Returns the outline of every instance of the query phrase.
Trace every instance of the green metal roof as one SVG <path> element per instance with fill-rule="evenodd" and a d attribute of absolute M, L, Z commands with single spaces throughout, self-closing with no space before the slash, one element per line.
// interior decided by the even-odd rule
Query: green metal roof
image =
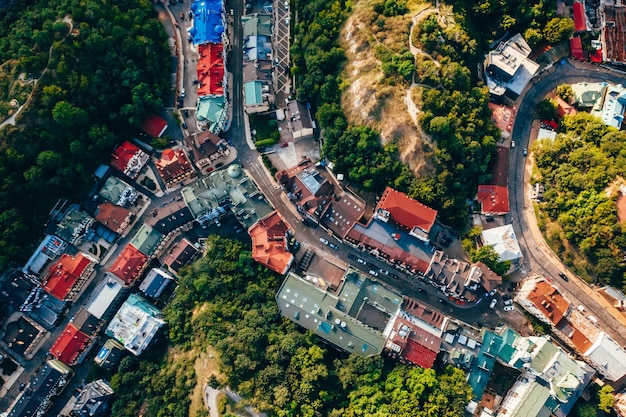
<path fill-rule="evenodd" d="M 243 38 L 245 39 L 251 36 L 255 36 L 262 35 L 271 36 L 272 34 L 271 15 L 258 13 L 260 14 L 246 15 L 241 18 L 243 29 Z"/>
<path fill-rule="evenodd" d="M 400 305 L 402 297 L 350 269 L 346 274 L 344 286 L 338 297 L 324 291 L 291 272 L 287 276 L 276 296 L 277 301 L 282 315 L 311 331 L 337 347 L 348 352 L 363 356 L 377 355 L 381 353 L 386 339 L 382 332 L 366 324 L 358 319 L 362 306 L 376 302 L 366 298 L 368 293 L 376 295 L 376 300 L 381 300 L 384 304 L 378 306 L 384 309 L 391 308 L 390 314 L 395 314 Z"/>
<path fill-rule="evenodd" d="M 531 363 L 530 362 L 530 367 L 538 373 L 542 373 L 550 362 L 554 357 L 558 350 L 558 347 L 545 338 L 543 343 L 536 351 Z"/>
<path fill-rule="evenodd" d="M 209 130 L 214 133 L 217 129 L 217 127 L 225 116 L 225 101 L 223 96 L 218 96 L 216 97 L 201 97 L 198 103 L 196 111 L 196 118 L 200 121 L 206 121 L 209 125 Z"/>
<path fill-rule="evenodd" d="M 513 357 L 516 351 L 514 345 L 516 341 L 520 337 L 518 333 L 507 327 L 501 332 L 500 336 L 502 339 L 502 343 L 499 351 L 497 355 L 499 359 L 506 363 L 509 363 Z"/>
<path fill-rule="evenodd" d="M 157 248 L 163 236 L 162 234 L 145 223 L 134 236 L 130 243 L 141 252 L 147 256 L 151 256 Z"/>
<path fill-rule="evenodd" d="M 262 89 L 262 82 L 257 80 L 253 81 L 247 82 L 244 85 L 245 106 L 246 105 L 248 106 L 253 105 L 263 104 Z"/>

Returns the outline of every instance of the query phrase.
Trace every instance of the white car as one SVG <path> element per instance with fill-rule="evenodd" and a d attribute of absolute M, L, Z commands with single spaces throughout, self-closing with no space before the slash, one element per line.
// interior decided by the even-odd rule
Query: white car
<path fill-rule="evenodd" d="M 497 299 L 493 299 L 489 305 L 489 308 L 493 309 L 497 303 Z"/>
<path fill-rule="evenodd" d="M 513 304 L 513 300 L 509 299 L 508 299 L 504 301 L 504 305 L 507 306 L 511 306 Z"/>
<path fill-rule="evenodd" d="M 505 306 L 503 309 L 508 312 L 508 311 L 512 311 L 514 310 L 514 306 L 512 305 L 507 305 L 509 306 Z"/>
<path fill-rule="evenodd" d="M 186 97 L 186 92 L 185 88 L 182 88 L 181 90 L 180 97 L 184 97 L 182 98 Z"/>
<path fill-rule="evenodd" d="M 369 270 L 369 274 L 375 277 L 378 277 L 379 275 L 379 273 L 377 271 L 373 270 Z"/>
<path fill-rule="evenodd" d="M 321 243 L 323 243 L 325 245 L 329 245 L 329 241 L 321 237 L 319 238 L 321 239 L 319 239 Z"/>
<path fill-rule="evenodd" d="M 357 262 L 363 265 L 367 265 L 367 262 L 364 260 L 360 258 L 357 258 Z"/>

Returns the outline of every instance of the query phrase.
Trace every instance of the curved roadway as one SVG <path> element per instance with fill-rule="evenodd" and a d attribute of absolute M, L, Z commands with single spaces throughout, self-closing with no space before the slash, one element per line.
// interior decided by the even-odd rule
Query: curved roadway
<path fill-rule="evenodd" d="M 530 148 L 532 142 L 531 133 L 536 105 L 551 91 L 561 84 L 568 83 L 604 81 L 625 84 L 626 75 L 596 66 L 566 61 L 543 72 L 534 79 L 519 99 L 520 104 L 511 137 L 519 146 L 510 150 L 509 179 L 511 220 L 520 245 L 526 256 L 524 267 L 529 271 L 542 275 L 553 281 L 571 302 L 581 304 L 602 322 L 602 328 L 624 347 L 626 343 L 626 336 L 624 331 L 625 317 L 581 279 L 574 277 L 567 282 L 557 277 L 559 272 L 565 272 L 569 270 L 546 244 L 538 228 L 527 184 L 529 183 L 532 163 L 530 156 L 526 158 L 520 148 Z M 575 274 L 569 272 L 570 277 Z"/>

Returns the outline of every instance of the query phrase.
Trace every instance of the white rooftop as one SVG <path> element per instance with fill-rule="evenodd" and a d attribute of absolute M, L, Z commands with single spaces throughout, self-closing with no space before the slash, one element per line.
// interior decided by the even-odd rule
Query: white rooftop
<path fill-rule="evenodd" d="M 116 339 L 128 350 L 135 355 L 140 355 L 149 344 L 161 326 L 165 324 L 165 321 L 161 319 L 161 311 L 136 294 L 131 294 L 128 299 L 119 310 L 107 328 L 106 334 Z"/>
<path fill-rule="evenodd" d="M 512 225 L 506 225 L 485 230 L 482 233 L 483 244 L 492 246 L 498 254 L 500 261 L 512 261 L 522 258 L 522 254 Z"/>
<path fill-rule="evenodd" d="M 615 381 L 626 375 L 626 351 L 605 333 L 602 331 L 594 343 L 585 354 L 608 379 Z"/>
<path fill-rule="evenodd" d="M 110 274 L 106 274 L 102 282 L 99 287 L 94 293 L 91 300 L 87 305 L 87 311 L 96 318 L 101 319 L 104 314 L 121 290 L 125 284 L 120 279 Z"/>

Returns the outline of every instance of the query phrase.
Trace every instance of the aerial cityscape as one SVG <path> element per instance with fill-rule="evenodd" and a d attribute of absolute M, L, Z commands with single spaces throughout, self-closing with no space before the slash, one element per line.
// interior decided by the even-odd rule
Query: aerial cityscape
<path fill-rule="evenodd" d="M 573 417 L 626 416 L 626 65 L 626 4 L 621 0 L 448 0 L 139 0 L 93 2 L 88 0 L 3 0 L 0 4 L 0 84 L 0 340 L 0 417 L 87 416 L 222 417 L 311 416 Z"/>

